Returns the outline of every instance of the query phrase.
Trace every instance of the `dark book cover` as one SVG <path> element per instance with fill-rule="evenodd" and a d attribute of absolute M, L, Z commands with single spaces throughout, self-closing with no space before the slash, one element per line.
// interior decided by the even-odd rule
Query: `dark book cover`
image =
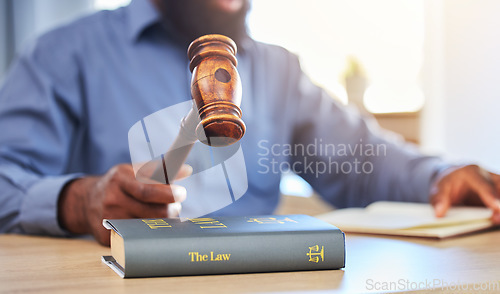
<path fill-rule="evenodd" d="M 343 232 L 334 226 L 313 217 L 304 215 L 262 216 L 232 217 L 199 218 L 182 220 L 178 219 L 136 219 L 104 220 L 104 226 L 112 230 L 111 239 L 112 256 L 104 256 L 102 260 L 122 277 L 145 277 L 214 274 L 262 272 L 339 269 L 345 267 L 345 238 Z"/>

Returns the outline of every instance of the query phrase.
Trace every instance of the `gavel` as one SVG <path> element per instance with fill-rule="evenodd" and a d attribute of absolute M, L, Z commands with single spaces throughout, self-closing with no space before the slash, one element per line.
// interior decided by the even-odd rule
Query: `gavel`
<path fill-rule="evenodd" d="M 162 157 L 162 167 L 156 167 L 151 179 L 158 181 L 164 181 L 168 184 L 174 181 L 180 168 L 185 161 L 193 146 L 198 140 L 207 145 L 217 147 L 227 146 L 233 144 L 241 139 L 246 131 L 246 127 L 242 119 L 242 112 L 239 106 L 241 102 L 242 90 L 240 78 L 237 68 L 237 61 L 236 57 L 237 47 L 233 40 L 223 35 L 212 34 L 203 36 L 193 41 L 188 48 L 189 67 L 192 74 L 191 85 L 191 94 L 193 101 L 193 107 L 181 121 L 179 133 L 167 152 Z"/>

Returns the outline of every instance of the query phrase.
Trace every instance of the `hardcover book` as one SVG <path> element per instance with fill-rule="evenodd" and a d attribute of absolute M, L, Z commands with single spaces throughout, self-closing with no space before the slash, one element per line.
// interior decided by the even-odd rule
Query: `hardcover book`
<path fill-rule="evenodd" d="M 370 204 L 365 208 L 353 208 L 341 209 L 317 216 L 318 218 L 330 223 L 334 224 L 346 232 L 357 233 L 377 234 L 401 236 L 422 237 L 440 239 L 458 236 L 470 233 L 477 232 L 494 227 L 491 218 L 492 212 L 490 209 L 482 207 L 451 207 L 445 217 L 439 218 L 435 216 L 433 208 L 430 204 L 418 203 L 390 202 L 381 201 Z"/>
<path fill-rule="evenodd" d="M 339 269 L 345 267 L 345 238 L 343 232 L 334 226 L 313 217 L 304 215 L 224 217 L 185 219 L 134 219 L 104 220 L 102 225 L 111 230 L 111 256 L 103 256 L 102 261 L 122 277 L 144 277 L 240 273 Z"/>

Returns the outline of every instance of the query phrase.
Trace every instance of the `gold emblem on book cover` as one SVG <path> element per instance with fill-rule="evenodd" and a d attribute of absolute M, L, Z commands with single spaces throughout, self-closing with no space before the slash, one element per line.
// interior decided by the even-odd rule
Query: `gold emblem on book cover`
<path fill-rule="evenodd" d="M 324 260 L 324 246 L 315 245 L 310 247 L 309 248 L 309 253 L 307 253 L 307 256 L 309 256 L 309 262 L 315 262 L 313 263 L 323 262 Z"/>

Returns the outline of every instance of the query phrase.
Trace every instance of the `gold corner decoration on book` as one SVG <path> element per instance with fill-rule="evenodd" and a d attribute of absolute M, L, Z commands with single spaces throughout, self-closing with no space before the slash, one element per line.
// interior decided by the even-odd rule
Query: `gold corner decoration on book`
<path fill-rule="evenodd" d="M 351 208 L 335 210 L 331 212 L 316 216 L 329 223 L 334 224 L 344 231 L 351 233 L 358 233 L 375 234 L 443 239 L 481 231 L 494 227 L 490 219 L 492 214 L 491 210 L 483 207 L 451 207 L 445 217 L 439 218 L 435 217 L 434 211 L 431 205 L 422 203 L 393 202 L 379 201 L 371 204 L 364 208 Z"/>
<path fill-rule="evenodd" d="M 102 225 L 111 230 L 111 256 L 103 256 L 102 261 L 122 277 L 146 277 L 192 275 L 264 272 L 339 269 L 345 267 L 345 235 L 336 227 L 313 217 L 304 215 L 285 215 L 281 216 L 265 215 L 266 216 L 196 218 L 183 220 L 177 219 L 138 219 L 104 220 Z"/>

